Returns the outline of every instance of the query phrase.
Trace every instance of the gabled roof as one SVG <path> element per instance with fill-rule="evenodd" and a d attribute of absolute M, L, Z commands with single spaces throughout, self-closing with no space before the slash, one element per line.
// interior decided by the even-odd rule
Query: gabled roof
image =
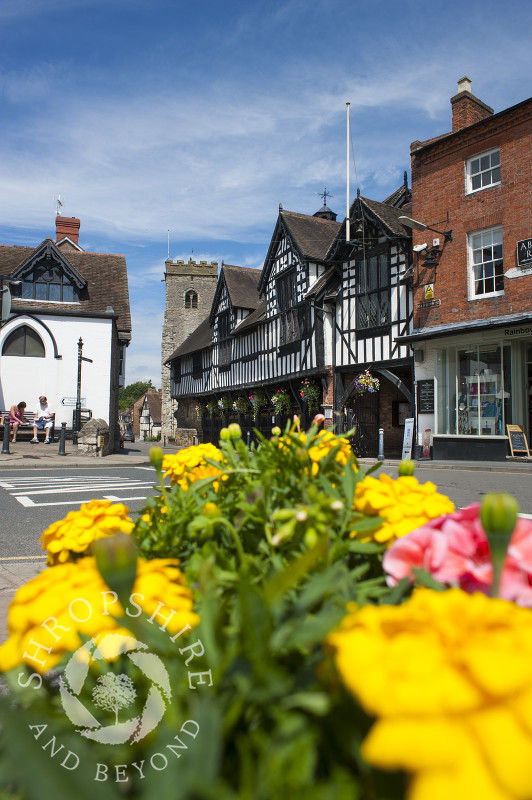
<path fill-rule="evenodd" d="M 194 352 L 211 346 L 212 342 L 212 336 L 213 332 L 208 318 L 206 318 L 185 340 L 172 354 L 164 363 L 167 364 L 182 356 L 188 355 Z"/>
<path fill-rule="evenodd" d="M 284 222 L 294 243 L 298 248 L 303 258 L 312 261 L 325 261 L 328 251 L 340 227 L 340 223 L 319 217 L 301 214 L 295 212 L 281 211 L 280 216 Z"/>
<path fill-rule="evenodd" d="M 109 305 L 113 307 L 116 317 L 116 323 L 120 338 L 125 341 L 131 338 L 131 322 L 126 261 L 123 255 L 87 252 L 62 249 L 61 252 L 49 237 L 37 247 L 6 245 L 0 245 L 0 273 L 15 276 L 19 273 L 23 273 L 43 253 L 49 253 L 54 260 L 61 265 L 80 290 L 80 303 L 46 303 L 46 312 L 59 315 L 77 313 L 82 316 L 105 313 Z M 43 310 L 39 301 L 29 300 L 12 297 L 12 312 L 28 311 L 29 313 Z"/>
<path fill-rule="evenodd" d="M 155 425 L 161 423 L 162 397 L 161 393 L 158 392 L 153 394 L 151 393 L 146 394 L 146 401 L 149 409 L 150 415 Z"/>
<path fill-rule="evenodd" d="M 223 289 L 226 289 L 232 308 L 237 308 L 249 310 L 255 309 L 259 301 L 258 286 L 261 270 L 256 269 L 223 264 L 219 276 L 209 318 L 210 324 L 214 324 L 214 320 L 218 311 Z"/>
<path fill-rule="evenodd" d="M 254 326 L 266 318 L 266 300 L 262 299 L 256 309 L 252 312 L 234 328 L 233 334 L 238 334 L 245 330 Z"/>
<path fill-rule="evenodd" d="M 353 203 L 352 208 L 354 217 L 358 209 L 356 209 L 357 201 L 360 200 L 360 205 L 363 209 L 365 215 L 369 210 L 370 216 L 374 216 L 374 221 L 380 221 L 389 234 L 395 237 L 399 237 L 410 238 L 410 231 L 398 221 L 400 216 L 405 215 L 405 211 L 406 205 L 400 208 L 396 208 L 385 202 L 380 202 L 368 199 L 369 198 L 360 197 Z"/>
<path fill-rule="evenodd" d="M 264 264 L 258 288 L 261 295 L 264 292 L 280 240 L 286 234 L 290 239 L 293 247 L 301 260 L 324 263 L 341 227 L 340 223 L 320 217 L 281 210 Z"/>
<path fill-rule="evenodd" d="M 393 206 L 396 208 L 402 208 L 407 204 L 411 203 L 412 195 L 412 191 L 408 187 L 406 170 L 404 176 L 404 184 L 383 201 L 385 204 Z"/>
<path fill-rule="evenodd" d="M 340 278 L 337 270 L 333 267 L 329 267 L 311 287 L 307 292 L 305 296 L 306 299 L 313 297 L 318 297 L 322 296 L 327 292 L 337 290 Z"/>

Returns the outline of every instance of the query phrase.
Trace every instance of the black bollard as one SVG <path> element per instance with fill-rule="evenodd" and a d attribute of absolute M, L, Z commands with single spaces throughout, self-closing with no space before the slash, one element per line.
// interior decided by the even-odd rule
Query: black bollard
<path fill-rule="evenodd" d="M 10 454 L 9 445 L 10 431 L 10 427 L 9 420 L 8 418 L 4 425 L 3 444 L 1 454 Z"/>
<path fill-rule="evenodd" d="M 66 422 L 62 422 L 61 425 L 59 444 L 58 455 L 65 456 L 66 454 L 65 448 L 66 438 Z"/>
<path fill-rule="evenodd" d="M 250 448 L 250 431 L 248 430 L 246 434 L 247 440 L 247 445 L 248 451 Z"/>

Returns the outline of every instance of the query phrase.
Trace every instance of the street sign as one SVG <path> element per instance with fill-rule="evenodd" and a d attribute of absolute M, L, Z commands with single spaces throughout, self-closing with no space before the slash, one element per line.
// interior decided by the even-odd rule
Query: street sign
<path fill-rule="evenodd" d="M 61 404 L 64 406 L 76 406 L 76 397 L 63 397 L 61 400 Z M 81 398 L 81 406 L 84 407 L 86 406 L 86 398 Z"/>

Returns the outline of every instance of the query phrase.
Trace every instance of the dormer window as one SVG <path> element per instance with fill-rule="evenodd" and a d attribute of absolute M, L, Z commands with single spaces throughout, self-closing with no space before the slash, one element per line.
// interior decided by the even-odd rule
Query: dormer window
<path fill-rule="evenodd" d="M 44 263 L 36 265 L 29 273 L 25 275 L 19 292 L 23 299 L 56 302 L 79 302 L 78 289 L 66 275 L 59 266 L 55 265 L 50 266 Z"/>
<path fill-rule="evenodd" d="M 198 296 L 196 292 L 192 290 L 188 290 L 185 296 L 185 308 L 198 308 Z"/>

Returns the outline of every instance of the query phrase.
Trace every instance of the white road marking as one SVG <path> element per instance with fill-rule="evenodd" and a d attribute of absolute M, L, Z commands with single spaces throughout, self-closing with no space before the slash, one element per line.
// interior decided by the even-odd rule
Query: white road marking
<path fill-rule="evenodd" d="M 113 494 L 106 495 L 102 498 L 119 502 L 123 500 L 145 500 L 147 496 L 153 492 L 153 482 L 132 478 L 125 478 L 118 476 L 99 476 L 64 476 L 58 477 L 10 476 L 0 481 L 0 488 L 5 488 L 23 507 L 32 508 L 50 506 L 79 505 L 92 499 L 91 495 L 96 494 L 100 496 L 104 490 Z M 63 495 L 74 494 L 78 497 L 74 500 L 62 500 L 58 499 L 51 502 L 41 502 L 37 498 L 47 495 Z M 127 492 L 141 492 L 141 496 L 120 497 L 118 493 L 122 491 Z"/>

